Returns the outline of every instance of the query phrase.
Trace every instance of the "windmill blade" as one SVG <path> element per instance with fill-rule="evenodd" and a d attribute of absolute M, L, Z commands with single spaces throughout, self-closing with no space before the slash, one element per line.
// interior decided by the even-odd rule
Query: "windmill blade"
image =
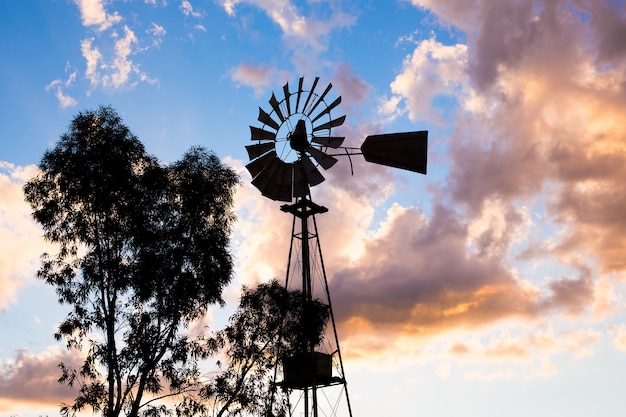
<path fill-rule="evenodd" d="M 310 154 L 316 161 L 316 162 L 326 170 L 332 167 L 339 160 L 313 147 L 310 147 L 306 149 Z"/>
<path fill-rule="evenodd" d="M 335 149 L 341 146 L 341 145 L 345 139 L 345 137 L 316 137 L 314 135 L 311 141 L 314 143 L 321 145 L 325 147 L 335 148 Z"/>
<path fill-rule="evenodd" d="M 274 177 L 279 180 L 278 187 L 278 192 L 276 195 L 276 200 L 290 202 L 292 199 L 292 191 L 293 173 L 294 169 L 293 164 L 283 163 L 282 175 Z"/>
<path fill-rule="evenodd" d="M 307 183 L 311 186 L 315 186 L 324 181 L 324 177 L 307 156 L 300 158 L 302 162 Z"/>
<path fill-rule="evenodd" d="M 274 111 L 282 122 L 284 122 L 285 118 L 282 113 L 280 109 L 279 103 L 276 98 L 274 94 L 275 93 L 272 93 L 272 97 L 270 98 L 269 102 Z"/>
<path fill-rule="evenodd" d="M 293 165 L 294 174 L 293 189 L 293 197 L 305 197 L 309 195 L 310 189 L 307 180 L 305 170 L 303 164 L 301 160 L 296 160 Z"/>
<path fill-rule="evenodd" d="M 263 195 L 274 200 L 287 201 L 291 201 L 291 179 L 293 168 L 291 164 L 288 164 L 278 158 L 274 158 L 269 164 L 252 182 L 253 185 L 260 190 Z"/>
<path fill-rule="evenodd" d="M 270 140 L 275 141 L 276 139 L 276 132 L 271 132 L 252 126 L 250 126 L 251 132 L 251 140 Z"/>
<path fill-rule="evenodd" d="M 273 128 L 278 131 L 280 127 L 280 125 L 267 113 L 260 107 L 259 108 L 259 115 L 257 120 L 265 125 L 269 126 Z"/>
<path fill-rule="evenodd" d="M 321 117 L 326 114 L 329 114 L 332 109 L 333 109 L 341 103 L 341 96 L 338 97 L 338 98 L 321 112 L 313 119 L 312 118 L 311 123 L 313 123 Z"/>
<path fill-rule="evenodd" d="M 258 189 L 259 189 L 264 196 L 267 193 L 271 194 L 273 190 L 268 190 L 274 174 L 279 167 L 282 161 L 278 158 L 273 158 L 275 159 L 270 160 L 268 165 L 264 167 L 258 175 L 252 180 L 252 184 Z"/>
<path fill-rule="evenodd" d="M 297 94 L 296 104 L 295 113 L 298 113 L 299 105 L 301 96 L 304 77 L 300 77 L 299 82 L 299 84 Z"/>
<path fill-rule="evenodd" d="M 306 111 L 307 107 L 308 104 L 311 98 L 314 94 L 314 91 L 317 84 L 319 80 L 319 77 L 316 77 L 314 80 L 313 84 L 305 102 L 303 108 L 303 113 Z"/>
<path fill-rule="evenodd" d="M 329 84 L 325 90 L 322 94 L 312 106 L 312 107 L 308 113 L 307 116 L 310 116 L 314 111 L 318 105 L 322 102 L 323 102 L 324 98 L 328 92 L 329 92 L 332 87 L 332 83 L 329 83 Z"/>
<path fill-rule="evenodd" d="M 289 117 L 292 113 L 291 114 L 290 103 L 290 95 L 288 81 L 283 87 L 284 97 L 285 95 L 285 101 L 284 99 L 287 109 L 287 114 Z"/>
<path fill-rule="evenodd" d="M 266 153 L 267 152 L 275 149 L 275 143 L 273 142 L 258 143 L 260 144 L 249 145 L 245 146 L 249 156 L 249 159 L 252 160 Z"/>
<path fill-rule="evenodd" d="M 331 129 L 332 127 L 336 127 L 342 125 L 344 122 L 346 117 L 345 115 L 330 121 L 326 123 L 313 128 L 312 130 L 313 132 L 326 129 Z"/>
<path fill-rule="evenodd" d="M 270 164 L 273 159 L 278 159 L 275 150 L 266 153 L 260 157 L 248 163 L 246 166 L 252 177 L 253 178 L 257 177 L 264 169 L 266 167 Z"/>

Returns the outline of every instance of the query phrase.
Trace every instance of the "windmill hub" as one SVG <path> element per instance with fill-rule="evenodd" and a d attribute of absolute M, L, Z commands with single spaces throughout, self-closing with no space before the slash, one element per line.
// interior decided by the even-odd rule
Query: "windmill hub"
<path fill-rule="evenodd" d="M 310 187 L 317 185 L 325 180 L 319 169 L 327 170 L 333 166 L 338 160 L 327 151 L 339 148 L 344 141 L 344 137 L 331 136 L 331 129 L 343 125 L 346 115 L 335 118 L 331 117 L 331 111 L 341 103 L 341 96 L 328 105 L 325 98 L 332 87 L 330 83 L 320 95 L 315 92 L 319 78 L 317 76 L 309 90 L 303 88 L 304 77 L 300 77 L 297 90 L 291 90 L 288 83 L 283 86 L 284 97 L 281 101 L 273 94 L 269 101 L 271 109 L 269 113 L 259 107 L 258 121 L 262 123 L 262 127 L 250 126 L 251 140 L 259 142 L 245 147 L 251 160 L 246 166 L 253 179 L 252 184 L 260 190 L 263 195 L 274 200 L 290 202 L 295 198 L 302 198 L 310 195 Z"/>
<path fill-rule="evenodd" d="M 289 134 L 289 140 L 291 148 L 299 153 L 304 152 L 310 145 L 310 144 L 307 138 L 306 125 L 305 121 L 301 118 L 297 123 L 295 128 L 293 132 Z"/>

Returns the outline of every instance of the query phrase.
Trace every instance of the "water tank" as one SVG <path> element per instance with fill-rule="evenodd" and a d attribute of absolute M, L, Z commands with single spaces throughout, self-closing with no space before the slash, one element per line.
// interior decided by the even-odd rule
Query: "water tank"
<path fill-rule="evenodd" d="M 316 386 L 327 385 L 332 381 L 332 356 L 328 354 L 319 352 L 312 352 L 283 358 L 283 368 L 284 380 L 280 385 L 286 388 L 303 388 Z"/>

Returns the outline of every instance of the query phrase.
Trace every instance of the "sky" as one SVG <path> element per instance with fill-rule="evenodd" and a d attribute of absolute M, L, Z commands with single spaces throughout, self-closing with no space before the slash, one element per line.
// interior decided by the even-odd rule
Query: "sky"
<path fill-rule="evenodd" d="M 57 303 L 54 290 L 35 279 L 40 255 L 49 248 L 23 199 L 22 185 L 34 175 L 43 153 L 54 145 L 77 113 L 110 104 L 150 153 L 169 164 L 197 144 L 213 151 L 243 177 L 236 196 L 237 221 L 231 246 L 237 269 L 223 309 L 213 309 L 205 320 L 218 327 L 236 304 L 241 286 L 285 277 L 292 218 L 250 184 L 245 146 L 251 143 L 249 125 L 257 126 L 258 107 L 268 109 L 271 93 L 304 77 L 306 87 L 319 75 L 321 84 L 333 83 L 332 95 L 343 97 L 340 109 L 348 118 L 333 134 L 346 136 L 345 146 L 358 147 L 369 134 L 429 130 L 428 175 L 421 175 L 365 162 L 360 156 L 340 160 L 312 190 L 313 201 L 330 209 L 317 220 L 354 416 L 415 415 L 434 417 L 549 416 L 623 416 L 626 375 L 626 123 L 626 2 L 619 0 L 359 0 L 28 0 L 3 2 L 0 17 L 0 325 L 0 417 L 58 415 L 58 403 L 71 400 L 71 391 L 57 384 L 59 362 L 75 359 L 53 336 L 55 327 L 68 311 Z"/>

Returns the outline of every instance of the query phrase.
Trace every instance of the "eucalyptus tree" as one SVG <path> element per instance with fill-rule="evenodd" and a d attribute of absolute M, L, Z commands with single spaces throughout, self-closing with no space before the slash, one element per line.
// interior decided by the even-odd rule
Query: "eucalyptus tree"
<path fill-rule="evenodd" d="M 78 113 L 54 148 L 45 152 L 39 166 L 40 172 L 25 185 L 24 190 L 34 218 L 42 226 L 45 239 L 56 244 L 58 252 L 43 254 L 38 277 L 55 288 L 59 302 L 71 307 L 67 316 L 59 325 L 54 338 L 65 341 L 67 348 L 83 351 L 84 361 L 80 365 L 61 364 L 61 383 L 77 387 L 78 393 L 74 401 L 61 407 L 61 415 L 73 415 L 86 408 L 104 416 L 193 415 L 204 408 L 198 396 L 200 386 L 198 361 L 212 354 L 217 346 L 204 336 L 191 337 L 184 329 L 204 314 L 211 305 L 223 304 L 222 290 L 231 281 L 233 265 L 228 246 L 234 216 L 232 206 L 238 176 L 214 154 L 199 147 L 191 148 L 179 161 L 166 166 L 146 153 L 143 145 L 111 107 L 101 107 L 96 110 Z"/>
<path fill-rule="evenodd" d="M 314 346 L 322 343 L 330 312 L 329 306 L 316 299 L 312 299 L 304 304 L 302 291 L 296 290 L 289 290 L 279 284 L 276 279 L 253 288 L 243 288 L 238 308 L 230 318 L 228 325 L 217 333 L 215 340 L 224 353 L 224 363 L 218 364 L 224 369 L 208 382 L 202 390 L 202 395 L 214 417 L 251 416 L 274 417 L 287 415 L 288 407 L 286 392 L 280 389 L 276 380 L 276 367 L 281 359 L 301 353 L 303 340 Z M 305 314 L 308 319 L 304 322 Z"/>

